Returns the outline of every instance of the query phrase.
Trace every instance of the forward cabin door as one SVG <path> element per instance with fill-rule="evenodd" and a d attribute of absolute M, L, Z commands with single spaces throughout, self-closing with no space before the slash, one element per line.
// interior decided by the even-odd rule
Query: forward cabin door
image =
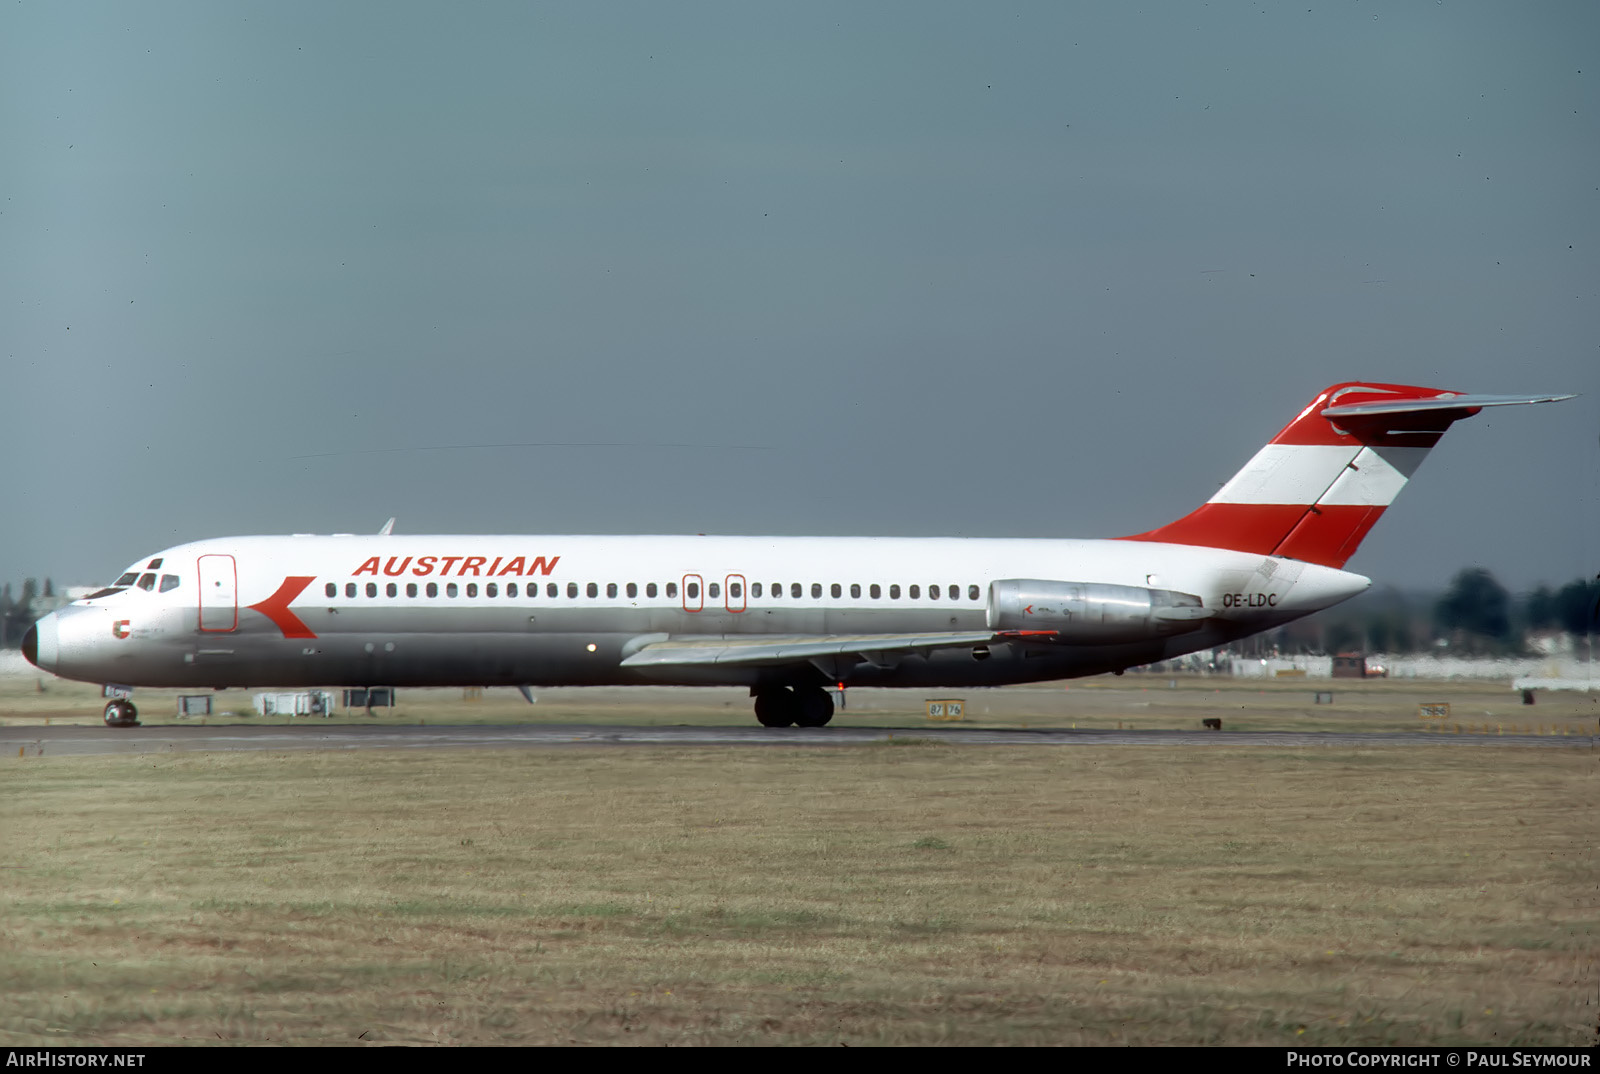
<path fill-rule="evenodd" d="M 208 554 L 198 557 L 197 570 L 199 585 L 199 630 L 203 632 L 228 632 L 236 629 L 238 620 L 236 563 L 233 556 L 224 554 Z"/>

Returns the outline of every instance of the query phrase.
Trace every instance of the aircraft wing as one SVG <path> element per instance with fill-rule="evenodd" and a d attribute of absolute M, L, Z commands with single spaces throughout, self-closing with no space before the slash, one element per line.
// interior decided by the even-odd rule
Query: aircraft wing
<path fill-rule="evenodd" d="M 805 635 L 745 635 L 665 638 L 645 643 L 620 663 L 625 668 L 740 664 L 744 665 L 785 664 L 844 654 L 859 654 L 871 663 L 883 663 L 890 657 L 949 647 L 986 644 L 1032 636 L 1046 641 L 1055 631 L 1018 631 L 998 632 L 987 630 L 966 632 Z"/>

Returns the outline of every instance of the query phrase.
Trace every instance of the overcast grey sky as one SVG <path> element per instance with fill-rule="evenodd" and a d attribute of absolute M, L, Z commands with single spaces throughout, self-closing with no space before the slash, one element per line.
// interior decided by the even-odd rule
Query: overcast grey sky
<path fill-rule="evenodd" d="M 0 481 L 0 575 L 100 583 L 141 554 L 184 540 L 235 533 L 374 530 L 392 514 L 403 532 L 588 532 L 1112 536 L 1156 527 L 1198 505 L 1323 386 L 1358 377 L 1470 391 L 1584 391 L 1582 400 L 1486 413 L 1452 430 L 1349 566 L 1389 585 L 1435 585 L 1477 563 L 1517 588 L 1600 571 L 1600 6 L 1584 3 L 1038 4 L 826 3 L 273 3 L 14 3 L 0 10 L 0 376 L 8 464 Z"/>

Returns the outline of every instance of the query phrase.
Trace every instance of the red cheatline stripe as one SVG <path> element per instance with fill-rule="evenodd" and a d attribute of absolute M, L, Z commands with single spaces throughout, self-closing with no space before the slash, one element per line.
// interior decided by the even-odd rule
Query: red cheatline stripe
<path fill-rule="evenodd" d="M 314 576 L 287 576 L 276 592 L 264 600 L 249 606 L 251 610 L 258 611 L 272 621 L 280 630 L 285 638 L 314 638 L 318 637 L 287 606 L 311 583 L 315 580 Z"/>

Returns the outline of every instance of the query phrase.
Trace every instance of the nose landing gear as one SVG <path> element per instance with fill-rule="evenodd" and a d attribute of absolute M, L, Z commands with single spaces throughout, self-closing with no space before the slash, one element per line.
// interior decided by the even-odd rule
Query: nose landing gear
<path fill-rule="evenodd" d="M 140 726 L 136 707 L 130 701 L 123 699 L 111 700 L 105 707 L 104 714 L 104 721 L 107 727 L 129 727 Z"/>
<path fill-rule="evenodd" d="M 828 724 L 834 714 L 834 701 L 827 691 L 819 686 L 791 688 L 783 687 L 764 689 L 757 692 L 755 698 L 755 713 L 759 722 L 765 727 L 783 727 L 794 725 L 802 727 L 821 727 Z"/>

